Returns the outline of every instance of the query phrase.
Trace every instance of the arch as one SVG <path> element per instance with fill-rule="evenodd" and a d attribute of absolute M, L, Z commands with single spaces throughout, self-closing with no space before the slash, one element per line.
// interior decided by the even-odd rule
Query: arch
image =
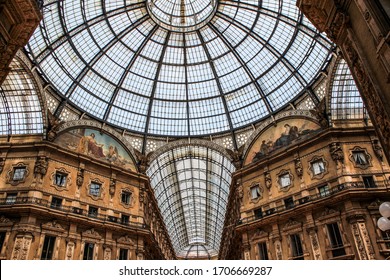
<path fill-rule="evenodd" d="M 307 120 L 318 125 L 319 126 L 318 120 L 312 115 L 310 111 L 306 110 L 290 110 L 281 113 L 277 115 L 273 118 L 270 118 L 265 121 L 251 134 L 246 143 L 243 150 L 243 161 L 244 165 L 249 163 L 247 161 L 249 154 L 253 149 L 253 146 L 258 142 L 261 135 L 267 130 L 273 126 L 276 126 L 280 122 L 287 120 Z"/>
<path fill-rule="evenodd" d="M 45 110 L 45 104 L 42 87 L 30 69 L 24 55 L 20 50 L 10 64 L 11 69 L 9 73 L 1 86 L 0 97 L 0 135 L 7 136 L 30 134 L 43 134 L 46 125 Z"/>
<path fill-rule="evenodd" d="M 132 163 L 134 167 L 134 171 L 140 172 L 137 165 L 137 158 L 134 149 L 124 136 L 117 132 L 117 131 L 110 127 L 93 120 L 79 119 L 81 120 L 77 120 L 64 123 L 59 126 L 56 138 L 53 140 L 58 142 L 62 135 L 73 130 L 82 129 L 88 129 L 96 131 L 100 133 L 100 134 L 104 134 L 110 137 L 116 141 L 124 150 L 130 157 Z"/>
<path fill-rule="evenodd" d="M 219 250 L 232 175 L 235 169 L 230 157 L 221 147 L 213 145 L 208 141 L 190 142 L 182 140 L 173 142 L 157 151 L 154 155 L 149 167 L 146 172 L 150 179 L 159 208 L 162 214 L 177 255 L 185 257 L 194 244 L 207 246 L 207 250 L 204 252 L 205 256 L 216 256 Z M 215 150 L 209 146 L 219 147 Z"/>

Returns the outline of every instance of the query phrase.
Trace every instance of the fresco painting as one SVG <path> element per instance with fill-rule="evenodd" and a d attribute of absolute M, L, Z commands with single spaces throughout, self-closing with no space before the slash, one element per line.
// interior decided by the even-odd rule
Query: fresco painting
<path fill-rule="evenodd" d="M 320 130 L 320 126 L 314 122 L 304 119 L 289 119 L 277 123 L 276 127 L 271 127 L 265 130 L 255 142 L 250 149 L 245 160 L 245 164 L 258 161 L 262 158 L 276 150 L 280 149 L 280 148 L 289 146 L 289 145 L 308 138 L 313 133 Z"/>
<path fill-rule="evenodd" d="M 134 164 L 131 158 L 125 149 L 113 138 L 94 129 L 73 129 L 59 136 L 54 142 L 66 148 L 79 153 L 90 156 L 96 159 L 108 162 L 119 167 L 135 171 L 136 169 Z"/>

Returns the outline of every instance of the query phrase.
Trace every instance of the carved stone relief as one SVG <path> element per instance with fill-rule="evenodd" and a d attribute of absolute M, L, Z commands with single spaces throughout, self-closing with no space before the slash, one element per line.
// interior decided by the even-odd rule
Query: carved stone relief
<path fill-rule="evenodd" d="M 31 245 L 33 238 L 34 237 L 30 234 L 28 233 L 24 235 L 17 235 L 16 239 L 15 240 L 14 246 L 11 259 L 14 260 L 24 260 L 28 259 L 28 256 Z"/>
<path fill-rule="evenodd" d="M 65 260 L 72 260 L 74 255 L 75 243 L 72 241 L 70 241 L 67 243 L 66 252 Z"/>
<path fill-rule="evenodd" d="M 317 234 L 315 230 L 313 229 L 309 231 L 309 235 L 312 249 L 314 258 L 316 260 L 321 260 L 323 259 L 322 256 L 319 243 Z"/>

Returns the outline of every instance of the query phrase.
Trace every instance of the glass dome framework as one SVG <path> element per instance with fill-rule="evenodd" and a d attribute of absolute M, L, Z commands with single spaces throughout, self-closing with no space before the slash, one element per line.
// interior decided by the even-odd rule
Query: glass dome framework
<path fill-rule="evenodd" d="M 327 63 L 332 46 L 303 16 L 295 6 L 295 1 L 243 1 L 223 0 L 215 2 L 212 12 L 205 7 L 211 1 L 203 0 L 120 1 L 109 0 L 104 1 L 45 1 L 43 19 L 27 46 L 29 54 L 47 80 L 57 91 L 63 100 L 98 120 L 129 131 L 147 135 L 181 137 L 209 135 L 238 130 L 277 112 L 305 92 Z M 165 18 L 172 4 L 172 15 L 178 18 L 171 22 Z M 162 21 L 179 25 L 173 28 L 163 25 Z"/>

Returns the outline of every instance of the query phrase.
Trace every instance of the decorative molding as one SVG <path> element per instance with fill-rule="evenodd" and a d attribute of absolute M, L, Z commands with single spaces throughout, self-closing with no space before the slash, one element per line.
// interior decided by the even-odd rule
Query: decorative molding
<path fill-rule="evenodd" d="M 191 139 L 190 141 L 187 139 L 181 139 L 171 142 L 170 142 L 163 146 L 152 152 L 149 158 L 150 162 L 151 162 L 158 158 L 159 156 L 172 149 L 184 146 L 202 146 L 219 152 L 233 163 L 234 160 L 231 155 L 227 152 L 225 148 L 215 143 L 208 140 L 198 139 Z"/>
<path fill-rule="evenodd" d="M 127 209 L 134 207 L 136 199 L 134 189 L 130 187 L 125 187 L 124 189 L 123 187 L 119 193 L 119 201 L 122 206 Z M 128 204 L 124 203 L 122 200 L 122 193 L 123 193 L 126 192 L 130 194 L 130 200 Z"/>
<path fill-rule="evenodd" d="M 102 235 L 100 235 L 97 231 L 96 232 L 94 228 L 90 228 L 92 229 L 89 229 L 81 233 L 82 238 L 88 238 L 101 240 L 102 239 Z"/>
<path fill-rule="evenodd" d="M 99 200 L 103 200 L 104 196 L 105 196 L 105 192 L 104 181 L 102 181 L 98 178 L 92 178 L 94 179 L 90 179 L 90 181 L 88 185 L 86 186 L 87 190 L 87 196 L 88 196 L 94 200 L 96 201 Z M 100 185 L 99 195 L 96 196 L 91 194 L 90 191 L 91 185 L 94 183 L 96 183 Z"/>
<path fill-rule="evenodd" d="M 62 225 L 55 220 L 51 221 L 50 221 L 46 223 L 42 224 L 42 228 L 45 229 L 47 229 L 57 231 L 65 232 L 66 230 Z"/>
<path fill-rule="evenodd" d="M 29 166 L 28 164 L 23 162 L 20 162 L 16 164 L 13 164 L 10 170 L 8 171 L 6 176 L 7 182 L 13 186 L 24 183 L 26 179 L 29 175 Z M 13 178 L 15 169 L 19 167 L 25 167 L 25 171 L 24 176 L 21 180 L 14 180 Z"/>
<path fill-rule="evenodd" d="M 353 164 L 355 168 L 366 169 L 369 167 L 373 166 L 372 165 L 371 159 L 372 159 L 371 155 L 368 153 L 366 148 L 363 148 L 359 146 L 355 146 L 353 149 L 349 150 L 349 158 L 350 160 Z M 365 163 L 356 161 L 354 157 L 354 153 L 359 153 L 359 152 L 364 154 L 365 158 Z"/>
<path fill-rule="evenodd" d="M 325 175 L 329 173 L 328 168 L 328 163 L 323 155 L 319 156 L 320 155 L 314 155 L 308 162 L 308 174 L 310 175 L 311 179 L 322 179 Z M 316 175 L 313 168 L 313 164 L 317 163 L 322 162 L 324 166 L 324 171 L 317 174 Z"/>
<path fill-rule="evenodd" d="M 263 198 L 263 194 L 264 190 L 263 187 L 261 187 L 259 182 L 252 182 L 247 192 L 249 199 L 250 203 L 256 203 Z M 258 189 L 258 193 L 257 191 L 258 197 L 254 198 L 252 196 L 252 188 L 254 188 L 257 187 Z"/>
<path fill-rule="evenodd" d="M 288 232 L 289 233 L 293 232 L 302 231 L 302 222 L 299 222 L 293 219 L 289 219 L 286 224 L 282 228 L 284 232 Z"/>
<path fill-rule="evenodd" d="M 117 239 L 117 243 L 124 244 L 132 246 L 136 245 L 135 244 L 135 242 L 130 236 L 126 235 L 124 236 L 123 236 Z"/>
<path fill-rule="evenodd" d="M 58 168 L 55 168 L 55 172 L 51 173 L 50 178 L 51 178 L 51 182 L 50 186 L 54 187 L 56 190 L 60 192 L 65 190 L 69 190 L 72 184 L 71 172 L 62 167 Z M 60 173 L 65 175 L 66 177 L 64 186 L 60 186 L 55 183 L 56 181 L 56 174 L 59 173 Z"/>
<path fill-rule="evenodd" d="M 313 229 L 312 228 L 309 232 L 309 236 L 312 249 L 314 258 L 316 260 L 323 260 L 320 247 L 317 232 Z"/>

